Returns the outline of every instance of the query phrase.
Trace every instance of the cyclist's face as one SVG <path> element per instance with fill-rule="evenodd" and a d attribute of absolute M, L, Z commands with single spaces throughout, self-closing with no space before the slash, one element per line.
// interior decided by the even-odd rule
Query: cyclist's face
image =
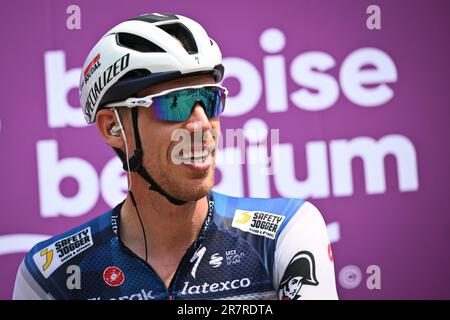
<path fill-rule="evenodd" d="M 293 300 L 297 296 L 300 289 L 302 285 L 302 281 L 303 277 L 299 276 L 297 277 L 293 277 L 289 282 L 287 287 L 288 289 L 288 294 L 289 298 Z"/>
<path fill-rule="evenodd" d="M 208 118 L 201 104 L 196 103 L 193 107 L 190 117 L 185 122 L 173 122 L 156 120 L 150 109 L 139 108 L 139 127 L 144 155 L 143 163 L 153 177 L 166 191 L 180 199 L 188 201 L 202 198 L 210 191 L 214 184 L 215 150 L 214 145 L 216 141 L 213 134 L 220 131 L 219 118 Z M 161 91 L 178 87 L 214 83 L 212 76 L 197 76 L 188 78 L 175 80 L 154 86 L 140 92 L 137 96 L 144 96 L 157 93 Z M 195 150 L 202 152 L 202 157 L 192 158 L 188 153 Z M 194 132 L 198 139 L 194 140 Z M 213 149 L 208 153 L 209 148 Z"/>

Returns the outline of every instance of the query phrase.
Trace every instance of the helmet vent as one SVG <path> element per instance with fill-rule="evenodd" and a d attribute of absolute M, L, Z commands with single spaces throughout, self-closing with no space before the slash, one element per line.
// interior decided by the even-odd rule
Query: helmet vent
<path fill-rule="evenodd" d="M 128 72 L 120 78 L 117 82 L 120 82 L 125 80 L 129 80 L 137 78 L 139 78 L 150 75 L 151 74 L 149 70 L 145 69 L 135 69 Z"/>
<path fill-rule="evenodd" d="M 136 51 L 143 52 L 166 52 L 157 45 L 142 37 L 133 34 L 127 33 L 116 33 L 116 41 L 119 46 L 125 47 Z"/>
<path fill-rule="evenodd" d="M 178 20 L 178 18 L 176 15 L 164 13 L 153 13 L 151 14 L 147 14 L 141 15 L 129 20 L 135 20 L 142 21 L 150 23 L 154 23 L 171 20 Z"/>
<path fill-rule="evenodd" d="M 198 54 L 198 49 L 195 40 L 190 30 L 181 23 L 175 23 L 173 24 L 169 24 L 159 25 L 158 27 L 168 33 L 180 42 L 185 50 L 190 54 Z"/>

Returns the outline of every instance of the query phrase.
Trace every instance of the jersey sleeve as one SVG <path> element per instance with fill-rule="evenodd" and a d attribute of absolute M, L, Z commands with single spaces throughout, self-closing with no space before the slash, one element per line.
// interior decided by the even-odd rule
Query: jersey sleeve
<path fill-rule="evenodd" d="M 283 229 L 280 234 L 276 244 L 274 256 L 273 277 L 274 285 L 278 292 L 279 298 L 283 300 L 299 300 L 303 299 L 308 300 L 312 299 L 323 300 L 338 299 L 336 287 L 334 267 L 332 254 L 327 232 L 326 225 L 320 212 L 314 205 L 309 202 L 305 202 L 298 210 Z"/>
<path fill-rule="evenodd" d="M 53 298 L 44 290 L 40 286 L 31 275 L 26 266 L 25 261 L 22 261 L 17 273 L 14 288 L 13 296 L 13 300 L 52 300 Z"/>

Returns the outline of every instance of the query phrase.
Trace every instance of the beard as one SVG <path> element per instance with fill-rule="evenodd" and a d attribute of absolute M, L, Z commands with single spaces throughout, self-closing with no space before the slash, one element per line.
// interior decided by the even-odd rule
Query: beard
<path fill-rule="evenodd" d="M 174 154 L 179 154 L 178 151 L 174 152 L 175 147 L 181 142 L 179 141 L 174 143 L 167 153 L 163 154 L 159 161 L 157 157 L 147 157 L 144 153 L 144 166 L 155 181 L 167 194 L 174 198 L 187 202 L 200 200 L 206 196 L 213 188 L 215 180 L 214 178 L 217 143 L 216 145 L 217 138 L 210 133 L 202 142 L 202 146 L 205 142 L 209 146 L 213 146 L 208 156 L 211 157 L 209 169 L 201 170 L 192 170 L 186 167 L 181 163 L 174 160 Z M 192 150 L 190 146 L 195 144 L 195 137 L 191 137 L 188 151 Z"/>
<path fill-rule="evenodd" d="M 215 180 L 214 176 L 215 166 L 215 161 L 213 161 L 206 174 L 202 175 L 202 177 L 186 178 L 180 178 L 180 175 L 176 171 L 178 170 L 166 170 L 158 172 L 159 178 L 153 177 L 160 187 L 171 196 L 177 199 L 188 202 L 191 201 L 196 201 L 205 197 L 213 188 Z"/>

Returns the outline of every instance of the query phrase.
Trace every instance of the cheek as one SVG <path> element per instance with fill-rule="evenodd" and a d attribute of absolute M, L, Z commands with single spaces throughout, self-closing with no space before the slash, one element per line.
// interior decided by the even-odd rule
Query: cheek
<path fill-rule="evenodd" d="M 217 118 L 213 118 L 215 119 L 211 119 L 210 121 L 214 135 L 216 136 L 220 135 L 220 128 L 221 128 L 219 119 Z"/>
<path fill-rule="evenodd" d="M 220 130 L 220 121 L 218 117 L 213 117 L 215 118 L 211 118 L 210 121 L 211 124 L 213 128 Z"/>
<path fill-rule="evenodd" d="M 146 152 L 152 153 L 148 156 L 155 161 L 159 161 L 159 163 L 163 163 L 170 157 L 171 151 L 173 146 L 176 142 L 171 141 L 172 130 L 166 127 L 162 127 L 158 128 L 154 127 L 151 131 L 149 130 L 146 140 L 147 140 L 147 149 L 143 151 Z"/>
<path fill-rule="evenodd" d="M 143 113 L 139 116 L 142 118 L 139 124 L 139 129 L 143 146 L 143 150 L 147 157 L 153 159 L 157 159 L 159 160 L 167 154 L 167 150 L 170 146 L 171 142 L 171 135 L 172 129 L 167 124 L 157 120 L 153 120 L 150 113 Z"/>

